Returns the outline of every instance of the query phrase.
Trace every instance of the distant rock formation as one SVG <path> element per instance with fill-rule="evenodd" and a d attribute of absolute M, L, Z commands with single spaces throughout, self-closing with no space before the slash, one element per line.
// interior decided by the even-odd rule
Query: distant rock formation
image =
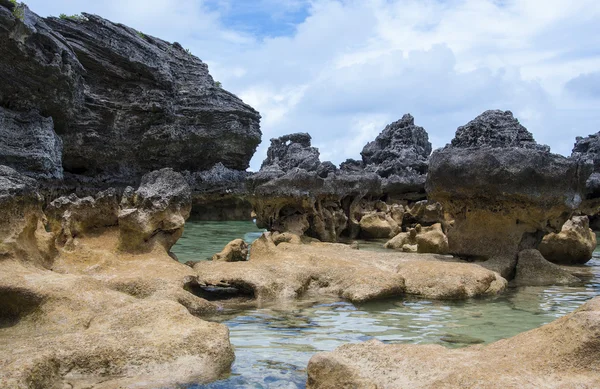
<path fill-rule="evenodd" d="M 402 226 L 405 209 L 408 203 L 423 200 L 425 196 L 424 189 L 428 158 L 431 148 L 427 134 L 422 127 L 415 126 L 412 115 L 405 115 L 402 119 L 387 126 L 376 139 L 365 146 L 362 153 L 363 161 L 347 160 L 338 168 L 330 162 L 320 162 L 318 149 L 312 146 L 310 134 L 296 133 L 272 139 L 267 155 L 259 171 L 248 178 L 248 186 L 259 226 L 281 232 L 291 231 L 317 238 L 324 241 L 337 241 L 342 235 L 352 239 L 361 235 L 367 238 L 390 238 L 399 233 Z"/>
<path fill-rule="evenodd" d="M 581 195 L 588 175 L 579 168 L 578 161 L 550 153 L 548 147 L 537 145 L 528 131 L 515 119 L 510 111 L 487 111 L 467 124 L 458 128 L 456 138 L 444 148 L 434 151 L 430 159 L 429 171 L 426 188 L 430 199 L 441 203 L 445 211 L 452 215 L 455 220 L 453 227 L 448 230 L 448 236 L 450 252 L 458 255 L 488 258 L 498 257 L 515 258 L 518 252 L 527 248 L 536 248 L 545 234 L 551 232 L 558 232 L 569 217 L 581 205 Z"/>

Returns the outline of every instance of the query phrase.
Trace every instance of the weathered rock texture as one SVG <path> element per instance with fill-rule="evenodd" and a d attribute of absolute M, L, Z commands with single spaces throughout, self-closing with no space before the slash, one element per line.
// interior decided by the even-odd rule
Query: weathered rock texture
<path fill-rule="evenodd" d="M 62 140 L 55 134 L 52 118 L 44 118 L 35 111 L 25 112 L 16 112 L 0 107 L 0 155 L 0 164 L 12 167 L 20 172 L 36 178 L 59 179 L 63 178 L 62 157 Z"/>
<path fill-rule="evenodd" d="M 93 198 L 67 197 L 53 201 L 50 224 L 57 234 L 46 232 L 40 197 L 36 190 L 36 182 L 6 167 L 0 166 L 0 267 L 0 388 L 103 388 L 134 387 L 145 388 L 168 387 L 187 382 L 206 382 L 217 379 L 229 370 L 234 357 L 225 325 L 203 321 L 195 316 L 215 313 L 216 306 L 192 293 L 197 283 L 197 277 L 192 269 L 173 260 L 163 244 L 152 245 L 143 253 L 133 254 L 119 250 L 121 231 L 117 225 L 117 200 L 113 192 L 108 191 Z M 160 178 L 173 173 L 161 171 L 150 176 L 136 193 L 146 201 L 152 200 L 152 206 L 143 204 L 142 211 L 164 212 L 155 204 L 164 204 L 166 209 L 174 209 L 170 203 L 181 203 L 176 186 L 171 193 L 166 192 L 168 183 Z M 72 242 L 68 245 L 61 243 L 66 235 Z M 187 208 L 191 204 L 188 189 Z"/>
<path fill-rule="evenodd" d="M 419 224 L 414 228 L 409 228 L 407 232 L 401 232 L 389 241 L 385 243 L 384 247 L 390 249 L 401 250 L 405 252 L 433 253 L 436 254 L 448 254 L 449 248 L 448 243 L 448 239 L 444 232 L 440 222 L 429 227 L 423 227 Z"/>
<path fill-rule="evenodd" d="M 504 257 L 511 261 L 521 249 L 536 248 L 545 234 L 558 231 L 581 202 L 581 195 L 587 176 L 580 168 L 577 161 L 550 153 L 546 146 L 537 145 L 531 136 L 508 111 L 487 111 L 468 124 L 458 129 L 456 138 L 444 148 L 435 151 L 430 159 L 427 189 L 430 198 L 441 203 L 445 211 L 453 217 L 455 223 L 448 230 L 449 249 L 452 254 L 487 258 Z"/>
<path fill-rule="evenodd" d="M 359 302 L 406 294 L 411 294 L 430 298 L 459 299 L 496 294 L 504 290 L 508 282 L 496 274 L 475 264 L 466 263 L 442 256 L 393 252 L 386 253 L 355 250 L 344 244 L 313 242 L 301 243 L 301 238 L 288 233 L 284 234 L 266 233 L 252 244 L 249 261 L 239 262 L 202 261 L 193 265 L 199 276 L 199 283 L 212 288 L 216 287 L 235 288 L 241 294 L 250 295 L 258 302 L 295 299 L 305 296 L 332 296 Z"/>
<path fill-rule="evenodd" d="M 181 47 L 138 32 L 128 27 L 113 23 L 94 15 L 84 14 L 85 21 L 51 18 L 46 21 L 53 29 L 62 35 L 73 49 L 85 69 L 85 105 L 68 131 L 61 133 L 65 144 L 64 165 L 67 171 L 88 175 L 102 174 L 130 176 L 166 167 L 181 171 L 208 170 L 221 161 L 228 168 L 245 170 L 261 138 L 258 113 L 232 94 L 217 86 L 208 72 L 207 65 Z"/>
<path fill-rule="evenodd" d="M 367 171 L 372 171 L 383 178 L 382 186 L 385 193 L 423 193 L 428 167 L 428 159 L 432 151 L 432 147 L 425 129 L 414 124 L 414 119 L 411 114 L 406 114 L 401 119 L 386 126 L 384 130 L 375 139 L 364 147 L 361 153 L 363 163 Z"/>
<path fill-rule="evenodd" d="M 600 386 L 600 298 L 595 298 L 574 312 L 547 325 L 485 346 L 475 346 L 459 349 L 448 349 L 438 345 L 413 345 L 387 344 L 374 340 L 358 344 L 344 345 L 332 352 L 315 354 L 309 362 L 307 388 L 311 389 L 414 388 L 480 388 L 490 389 L 519 388 L 592 388 Z"/>
<path fill-rule="evenodd" d="M 226 245 L 223 250 L 219 253 L 213 255 L 212 260 L 215 261 L 220 261 L 231 262 L 244 261 L 247 259 L 248 251 L 248 246 L 243 239 L 235 239 Z"/>
<path fill-rule="evenodd" d="M 560 267 L 547 261 L 538 250 L 528 249 L 520 252 L 518 256 L 518 261 L 516 267 L 516 272 L 514 280 L 514 284 L 518 285 L 531 286 L 562 285 L 571 285 L 581 283 L 581 280 Z"/>
<path fill-rule="evenodd" d="M 546 259 L 554 263 L 569 264 L 583 264 L 590 260 L 597 245 L 597 241 L 595 233 L 589 227 L 589 220 L 587 216 L 574 216 L 565 223 L 559 233 L 551 233 L 545 236 L 539 246 L 539 250 Z"/>
<path fill-rule="evenodd" d="M 176 43 L 172 44 L 94 15 L 85 14 L 75 18 L 40 18 L 23 5 L 16 6 L 11 1 L 1 1 L 0 6 L 0 79 L 4 80 L 0 93 L 0 163 L 12 166 L 19 171 L 38 178 L 51 179 L 43 188 L 45 194 L 66 194 L 78 190 L 81 198 L 112 186 L 122 189 L 128 185 L 136 186 L 145 173 L 167 167 L 189 174 L 191 184 L 199 183 L 197 204 L 214 203 L 222 196 L 231 196 L 229 178 L 213 174 L 215 169 L 229 169 L 243 176 L 233 184 L 242 187 L 249 162 L 261 139 L 259 125 L 260 115 L 234 95 L 216 85 L 205 64 Z M 245 206 L 244 215 L 249 216 L 250 206 L 237 201 Z M 212 174 L 212 180 L 202 180 Z"/>
<path fill-rule="evenodd" d="M 320 162 L 319 151 L 311 145 L 311 136 L 305 133 L 296 133 L 273 139 L 260 171 L 248 178 L 248 186 L 252 196 L 251 200 L 257 215 L 257 222 L 260 226 L 279 232 L 292 231 L 325 241 L 337 241 L 340 237 L 389 238 L 401 231 L 404 215 L 409 202 L 422 199 L 428 156 L 432 148 L 424 129 L 415 125 L 412 116 L 406 114 L 402 119 L 386 127 L 376 140 L 366 145 L 362 153 L 363 161 L 347 161 L 338 169 L 330 162 Z"/>

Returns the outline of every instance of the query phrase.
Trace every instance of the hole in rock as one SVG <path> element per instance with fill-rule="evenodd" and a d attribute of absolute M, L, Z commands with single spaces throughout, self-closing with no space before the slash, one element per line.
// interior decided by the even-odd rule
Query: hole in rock
<path fill-rule="evenodd" d="M 214 285 L 209 284 L 203 285 L 195 281 L 189 281 L 184 286 L 185 290 L 199 297 L 209 301 L 227 300 L 230 299 L 243 297 L 244 298 L 254 298 L 255 296 L 254 290 L 252 286 L 242 281 L 227 281 L 229 282 L 222 281 L 218 284 Z"/>
<path fill-rule="evenodd" d="M 42 298 L 27 290 L 18 288 L 0 288 L 0 328 L 7 328 L 15 325 L 22 319 L 36 310 L 41 304 L 43 300 Z"/>

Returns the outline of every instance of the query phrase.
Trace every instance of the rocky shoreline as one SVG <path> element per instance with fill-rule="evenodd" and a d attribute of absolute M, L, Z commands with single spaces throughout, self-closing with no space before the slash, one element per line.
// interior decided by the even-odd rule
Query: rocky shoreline
<path fill-rule="evenodd" d="M 68 18 L 41 18 L 21 4 L 0 0 L 0 76 L 7 81 L 0 89 L 0 382 L 2 388 L 148 388 L 210 382 L 227 375 L 235 358 L 227 326 L 209 321 L 233 296 L 258 306 L 266 302 L 334 298 L 357 303 L 387 298 L 468 299 L 499 295 L 509 286 L 581 285 L 579 265 L 590 260 L 597 243 L 592 228 L 600 210 L 600 133 L 577 139 L 571 157 L 552 154 L 508 111 L 490 110 L 457 129 L 454 139 L 444 148 L 433 150 L 426 131 L 409 113 L 387 127 L 361 150 L 361 160 L 347 160 L 339 166 L 322 160 L 308 133 L 295 133 L 273 139 L 259 172 L 246 171 L 261 138 L 259 113 L 213 81 L 206 64 L 181 47 L 91 14 Z M 599 298 L 549 325 L 488 345 L 455 350 L 419 345 L 386 345 L 376 341 L 344 346 L 330 353 L 315 355 L 308 366 L 308 388 L 437 387 L 594 387 L 600 385 L 598 358 Z M 249 247 L 238 238 L 209 260 L 183 265 L 171 251 L 191 214 L 205 220 L 256 219 L 256 224 L 267 231 Z M 355 239 L 384 239 L 387 252 L 362 251 Z"/>

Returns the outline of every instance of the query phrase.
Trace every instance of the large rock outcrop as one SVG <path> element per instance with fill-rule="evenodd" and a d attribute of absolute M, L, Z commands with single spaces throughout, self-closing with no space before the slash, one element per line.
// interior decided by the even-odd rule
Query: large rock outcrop
<path fill-rule="evenodd" d="M 67 171 L 91 176 L 96 175 L 136 176 L 167 166 L 179 171 L 194 171 L 207 170 L 220 162 L 230 168 L 245 170 L 261 138 L 258 113 L 235 96 L 216 85 L 208 71 L 207 65 L 181 47 L 141 33 L 124 25 L 116 24 L 94 15 L 84 14 L 80 20 L 49 18 L 46 23 L 67 40 L 85 69 L 85 105 L 67 131 L 61 133 L 65 146 L 63 163 Z"/>
<path fill-rule="evenodd" d="M 433 200 L 441 203 L 445 211 L 454 218 L 454 224 L 448 231 L 449 248 L 451 253 L 464 256 L 489 258 L 500 257 L 513 260 L 519 251 L 529 248 L 536 248 L 544 235 L 550 232 L 557 232 L 581 203 L 581 196 L 588 175 L 575 160 L 550 153 L 548 147 L 536 144 L 531 135 L 508 111 L 487 111 L 465 126 L 459 128 L 455 139 L 443 149 L 435 150 L 431 157 L 427 182 L 428 195 Z"/>
<path fill-rule="evenodd" d="M 382 189 L 384 193 L 405 194 L 412 194 L 417 197 L 423 194 L 428 166 L 428 159 L 432 151 L 432 146 L 428 139 L 428 135 L 424 128 L 414 124 L 414 119 L 412 115 L 406 114 L 401 119 L 386 126 L 374 141 L 367 143 L 361 153 L 362 161 L 367 171 L 372 171 L 383 178 Z"/>
<path fill-rule="evenodd" d="M 214 313 L 218 307 L 193 293 L 198 278 L 192 269 L 173 260 L 167 253 L 168 245 L 152 243 L 153 236 L 146 242 L 143 252 L 120 251 L 122 235 L 118 225 L 118 199 L 115 191 L 109 190 L 87 199 L 69 196 L 53 201 L 49 213 L 51 233 L 47 233 L 36 181 L 0 165 L 0 275 L 0 388 L 43 388 L 84 387 L 105 388 L 128 387 L 150 388 L 170 386 L 187 382 L 202 383 L 217 379 L 229 370 L 234 358 L 226 326 L 201 320 L 198 316 Z M 164 216 L 167 211 L 177 212 L 190 206 L 189 188 L 180 174 L 178 178 L 185 186 L 184 190 L 171 186 L 170 176 L 178 173 L 167 170 L 149 174 L 135 194 L 139 211 Z M 164 229 L 166 217 L 148 217 L 159 224 L 155 234 L 170 236 L 158 239 L 158 243 L 170 242 L 174 236 Z"/>
<path fill-rule="evenodd" d="M 14 167 L 20 172 L 46 181 L 42 189 L 47 198 L 77 192 L 81 198 L 111 187 L 121 190 L 128 185 L 137 186 L 143 174 L 166 167 L 185 173 L 197 196 L 197 205 L 214 204 L 224 195 L 231 203 L 244 206 L 244 215 L 249 217 L 250 207 L 246 201 L 232 195 L 231 186 L 242 188 L 249 162 L 261 139 L 258 112 L 224 89 L 209 74 L 207 65 L 176 43 L 172 44 L 94 15 L 42 19 L 24 5 L 5 0 L 0 3 L 0 78 L 4 81 L 0 96 L 0 163 Z M 239 178 L 230 183 L 231 174 L 215 174 L 215 170 L 229 169 Z M 227 214 L 214 205 L 215 213 Z"/>
<path fill-rule="evenodd" d="M 266 158 L 259 171 L 247 180 L 259 226 L 278 232 L 293 231 L 326 241 L 335 241 L 342 237 L 389 238 L 401 231 L 406 205 L 424 198 L 424 185 L 428 156 L 432 148 L 424 128 L 415 126 L 413 116 L 405 115 L 402 119 L 387 126 L 375 140 L 366 145 L 362 153 L 363 161 L 347 161 L 337 168 L 330 162 L 320 162 L 318 149 L 312 146 L 310 134 L 296 133 L 273 139 Z"/>
<path fill-rule="evenodd" d="M 2 84 L 0 91 L 0 106 L 16 111 L 25 112 L 36 110 L 44 117 L 52 117 L 57 132 L 62 133 L 77 116 L 84 101 L 83 75 L 85 71 L 68 42 L 48 25 L 45 20 L 30 11 L 28 7 L 22 3 L 18 5 L 6 0 L 0 2 L 0 77 Z"/>
<path fill-rule="evenodd" d="M 600 386 L 600 298 L 595 298 L 574 312 L 542 327 L 484 346 L 480 345 L 457 349 L 449 349 L 439 345 L 418 345 L 384 344 L 376 339 L 364 343 L 343 345 L 332 352 L 315 354 L 308 363 L 307 389 L 389 388 L 470 388 L 501 389 L 510 388 L 592 388 Z"/>

